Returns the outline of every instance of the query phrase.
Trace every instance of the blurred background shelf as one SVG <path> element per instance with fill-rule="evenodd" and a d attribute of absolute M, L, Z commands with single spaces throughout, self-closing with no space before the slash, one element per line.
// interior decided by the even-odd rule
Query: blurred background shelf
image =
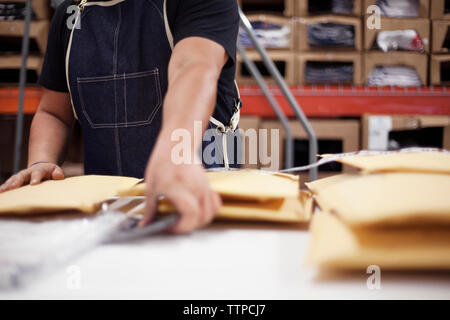
<path fill-rule="evenodd" d="M 367 113 L 406 115 L 411 114 L 434 115 L 450 115 L 450 91 L 445 87 L 394 88 L 388 87 L 352 87 L 320 86 L 297 86 L 292 88 L 293 93 L 306 115 L 312 117 L 358 117 Z M 243 104 L 242 115 L 255 115 L 266 118 L 270 118 L 276 116 L 259 88 L 255 86 L 241 86 L 240 88 Z M 277 87 L 269 88 L 275 96 L 286 115 L 290 117 L 295 116 L 286 101 L 281 97 L 281 93 Z"/>
<path fill-rule="evenodd" d="M 0 114 L 15 114 L 17 113 L 19 94 L 19 87 L 6 87 L 4 88 L 0 88 Z M 24 114 L 31 114 L 35 113 L 40 101 L 42 94 L 42 89 L 38 87 L 27 87 L 25 92 Z"/>
<path fill-rule="evenodd" d="M 445 87 L 420 87 L 416 88 L 372 87 L 303 86 L 292 86 L 291 90 L 306 114 L 311 117 L 358 117 L 365 114 L 377 114 L 408 115 L 412 114 L 421 115 L 450 115 L 450 90 Z M 253 85 L 249 86 L 240 86 L 241 98 L 243 102 L 242 115 L 253 115 L 265 118 L 274 118 L 275 114 L 259 88 Z M 0 88 L 0 114 L 16 114 L 18 101 L 18 89 L 14 87 Z M 25 113 L 30 114 L 36 112 L 42 93 L 42 89 L 35 87 L 27 87 L 25 98 Z M 277 87 L 271 85 L 270 89 L 277 99 L 286 115 L 290 117 L 295 116 Z"/>

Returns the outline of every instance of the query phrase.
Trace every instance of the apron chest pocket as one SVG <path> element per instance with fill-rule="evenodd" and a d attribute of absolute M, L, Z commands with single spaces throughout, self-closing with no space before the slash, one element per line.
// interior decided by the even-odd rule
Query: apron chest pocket
<path fill-rule="evenodd" d="M 117 128 L 147 125 L 151 123 L 158 112 L 161 108 L 162 102 L 162 96 L 158 69 L 156 68 L 150 71 L 95 77 L 77 77 L 77 84 L 82 112 L 92 128 Z"/>

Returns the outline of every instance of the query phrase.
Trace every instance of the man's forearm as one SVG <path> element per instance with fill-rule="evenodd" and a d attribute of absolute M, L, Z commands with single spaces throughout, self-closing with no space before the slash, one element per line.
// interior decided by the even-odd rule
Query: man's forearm
<path fill-rule="evenodd" d="M 205 64 L 197 63 L 185 67 L 173 81 L 169 86 L 169 89 L 165 100 L 163 116 L 163 124 L 160 136 L 161 139 L 168 143 L 173 131 L 180 128 L 188 130 L 193 137 L 194 125 L 194 121 L 201 121 L 203 131 L 209 123 L 209 118 L 212 114 L 216 103 L 217 87 L 218 75 Z M 202 142 L 192 140 L 192 149 L 197 150 Z"/>
<path fill-rule="evenodd" d="M 54 115 L 45 111 L 40 111 L 38 110 L 33 119 L 30 133 L 28 166 L 39 161 L 43 161 L 60 165 L 63 161 L 69 135 L 71 131 L 71 125 L 65 123 Z"/>

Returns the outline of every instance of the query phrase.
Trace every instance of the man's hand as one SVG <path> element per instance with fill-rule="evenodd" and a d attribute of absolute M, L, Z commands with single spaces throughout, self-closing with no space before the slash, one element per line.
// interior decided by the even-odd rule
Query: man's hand
<path fill-rule="evenodd" d="M 221 199 L 210 187 L 202 165 L 193 160 L 191 164 L 175 164 L 171 158 L 172 145 L 171 136 L 172 132 L 177 129 L 185 129 L 194 137 L 194 121 L 201 121 L 203 131 L 209 123 L 209 118 L 213 112 L 217 98 L 217 84 L 222 69 L 229 57 L 222 46 L 208 39 L 199 37 L 188 37 L 176 44 L 172 54 L 169 66 L 169 87 L 164 101 L 163 118 L 163 125 L 147 167 L 145 179 L 147 183 L 147 206 L 145 215 L 140 225 L 142 226 L 150 222 L 156 212 L 158 196 L 164 196 L 171 201 L 181 216 L 180 220 L 172 231 L 179 233 L 186 233 L 210 223 L 221 205 Z M 196 154 L 203 142 L 199 139 L 191 141 L 191 154 Z"/>
<path fill-rule="evenodd" d="M 170 151 L 167 146 L 171 143 L 161 144 L 156 146 L 146 171 L 145 179 L 147 183 L 146 198 L 147 196 L 147 207 L 144 217 L 141 221 L 140 226 L 148 224 L 154 216 L 157 210 L 159 196 L 163 196 L 172 202 L 177 211 L 181 216 L 181 218 L 175 227 L 170 231 L 177 233 L 188 233 L 198 228 L 204 227 L 211 222 L 221 205 L 221 200 L 218 194 L 211 189 L 202 165 L 196 164 L 188 164 L 176 165 L 170 158 Z"/>
<path fill-rule="evenodd" d="M 64 153 L 74 120 L 69 93 L 63 93 L 46 89 L 43 89 L 43 93 L 40 104 L 33 118 L 30 134 L 28 168 L 21 171 L 10 178 L 0 187 L 0 192 L 17 188 L 25 184 L 38 184 L 43 180 L 51 179 L 56 180 L 64 179 L 64 175 L 63 170 L 55 163 L 62 163 Z M 39 163 L 31 165 L 39 161 L 47 161 L 44 163 Z"/>
<path fill-rule="evenodd" d="M 21 186 L 29 183 L 33 185 L 39 184 L 41 181 L 53 179 L 54 180 L 59 180 L 64 179 L 64 175 L 63 171 L 60 167 L 55 164 L 47 163 L 40 163 L 23 170 L 9 178 L 4 184 L 0 186 L 0 192 L 3 192 L 21 187 Z"/>

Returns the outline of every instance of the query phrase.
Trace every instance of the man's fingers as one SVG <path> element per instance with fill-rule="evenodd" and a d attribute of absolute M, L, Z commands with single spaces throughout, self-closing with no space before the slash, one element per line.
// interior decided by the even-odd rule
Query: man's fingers
<path fill-rule="evenodd" d="M 4 184 L 0 186 L 0 192 L 2 192 L 17 188 L 27 183 L 34 185 L 38 184 L 44 179 L 50 179 L 59 180 L 64 179 L 64 174 L 62 170 L 59 166 L 55 165 L 46 164 L 35 167 L 31 168 L 20 171 L 19 173 L 9 178 Z"/>
<path fill-rule="evenodd" d="M 187 190 L 183 188 L 175 188 L 167 197 L 173 204 L 180 215 L 180 219 L 177 223 L 171 230 L 172 232 L 177 233 L 188 233 L 192 231 L 197 227 L 199 222 L 198 218 L 201 213 L 200 203 L 196 197 L 192 193 Z"/>
<path fill-rule="evenodd" d="M 61 180 L 65 178 L 63 171 L 59 166 L 55 166 L 54 170 L 53 170 L 51 175 L 52 179 L 57 180 Z"/>
<path fill-rule="evenodd" d="M 9 182 L 5 181 L 1 186 L 0 184 L 0 193 L 6 191 L 7 189 L 7 183 Z"/>
<path fill-rule="evenodd" d="M 33 185 L 39 184 L 47 175 L 47 170 L 43 169 L 36 169 L 31 172 L 31 177 L 30 184 Z"/>
<path fill-rule="evenodd" d="M 144 215 L 142 219 L 141 219 L 139 223 L 139 227 L 143 227 L 145 226 L 152 220 L 156 213 L 157 209 L 158 202 L 158 198 L 157 195 L 152 192 L 147 194 L 146 199 L 146 205 Z"/>
<path fill-rule="evenodd" d="M 207 223 L 205 224 L 209 224 L 214 220 L 222 205 L 222 201 L 219 195 L 215 191 L 211 190 L 209 194 L 210 203 L 210 207 L 207 215 L 208 217 Z"/>
<path fill-rule="evenodd" d="M 9 178 L 0 188 L 1 191 L 6 191 L 10 189 L 10 186 L 13 180 L 13 178 L 16 176 L 13 176 Z"/>
<path fill-rule="evenodd" d="M 211 191 L 212 206 L 213 216 L 213 220 L 219 211 L 222 205 L 222 201 L 218 193 L 214 191 Z"/>
<path fill-rule="evenodd" d="M 11 176 L 10 178 L 3 183 L 0 187 L 0 192 L 2 192 L 6 191 L 10 182 L 12 178 Z"/>
<path fill-rule="evenodd" d="M 59 180 L 64 179 L 64 174 L 62 170 L 59 166 L 55 165 L 47 164 L 43 164 L 27 169 L 21 171 L 17 174 L 8 179 L 4 184 L 0 186 L 0 192 L 2 192 L 20 187 L 25 184 L 29 183 L 33 185 L 39 184 L 43 179 L 50 179 Z"/>
<path fill-rule="evenodd" d="M 216 210 L 216 209 L 213 196 L 214 195 L 212 191 L 208 191 L 205 195 L 202 200 L 202 207 L 203 211 L 201 217 L 200 215 L 199 227 L 203 227 L 207 225 L 212 222 L 215 216 Z"/>
<path fill-rule="evenodd" d="M 23 184 L 28 182 L 30 178 L 30 174 L 28 170 L 22 170 L 17 174 L 12 177 L 8 180 L 9 182 L 7 185 L 7 190 L 15 189 L 23 185 Z"/>
<path fill-rule="evenodd" d="M 217 192 L 213 192 L 213 200 L 214 204 L 215 212 L 218 213 L 220 209 L 221 208 L 223 203 L 221 198 Z"/>

